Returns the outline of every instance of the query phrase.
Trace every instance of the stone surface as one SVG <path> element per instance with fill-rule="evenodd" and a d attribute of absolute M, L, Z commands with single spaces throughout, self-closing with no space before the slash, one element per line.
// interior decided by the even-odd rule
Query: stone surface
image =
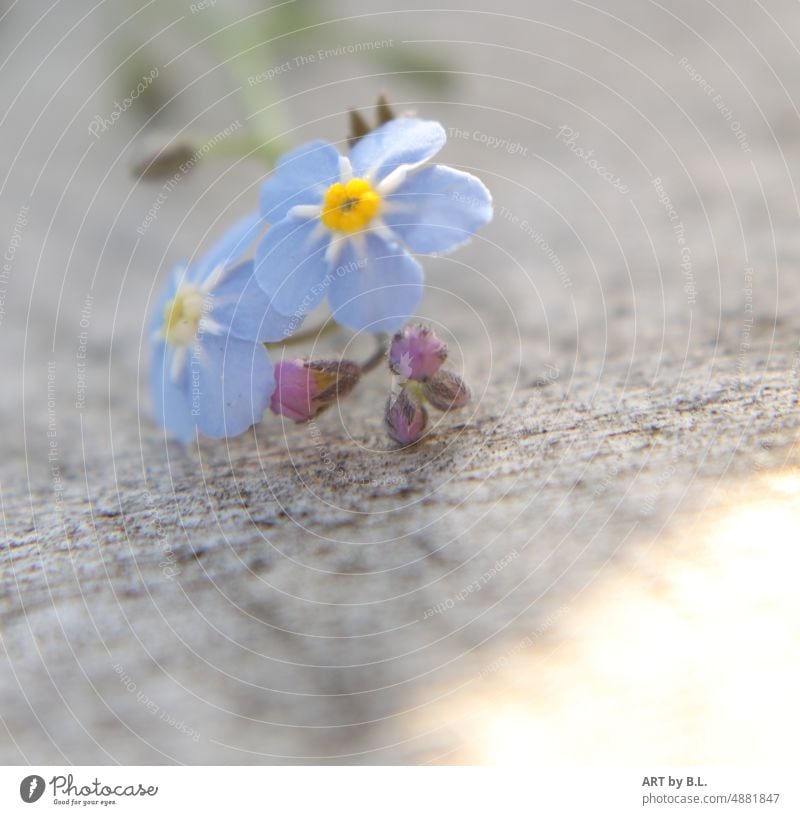
<path fill-rule="evenodd" d="M 796 5 L 610 2 L 454 3 L 414 12 L 357 0 L 336 6 L 341 17 L 320 27 L 318 43 L 282 37 L 264 67 L 290 65 L 258 88 L 282 109 L 288 143 L 312 137 L 345 140 L 347 107 L 364 107 L 385 87 L 397 105 L 443 121 L 451 134 L 442 160 L 481 175 L 495 196 L 496 219 L 473 243 L 449 257 L 426 260 L 429 288 L 423 309 L 475 393 L 470 409 L 441 421 L 426 444 L 398 452 L 380 427 L 390 374 L 376 371 L 345 403 L 302 428 L 270 416 L 254 433 L 187 452 L 166 441 L 150 421 L 145 387 L 147 308 L 171 264 L 200 250 L 231 218 L 253 206 L 264 170 L 257 161 L 207 161 L 168 191 L 129 176 L 146 103 L 138 101 L 96 139 L 87 128 L 127 97 L 132 65 L 161 70 L 153 86 L 168 103 L 155 122 L 212 136 L 249 115 L 242 100 L 248 79 L 232 80 L 184 7 L 164 5 L 161 31 L 124 4 L 10 4 L 2 24 L 0 247 L 6 252 L 2 286 L 3 415 L 0 701 L 0 758 L 9 763 L 309 762 L 382 763 L 482 760 L 480 738 L 457 721 L 491 710 L 514 682 L 526 698 L 542 689 L 521 680 L 557 652 L 560 668 L 541 679 L 579 689 L 596 605 L 627 585 L 631 615 L 708 615 L 676 590 L 658 594 L 658 574 L 683 569 L 710 534 L 692 524 L 752 500 L 764 473 L 790 473 L 796 465 L 799 281 L 796 84 L 800 25 Z M 688 678 L 662 689 L 685 733 L 714 731 L 726 716 L 704 717 L 703 702 L 725 678 L 690 671 L 702 647 L 688 657 Z M 448 89 L 415 84 L 391 62 L 426 46 L 454 72 Z M 645 691 L 629 663 L 610 652 L 598 695 Z M 547 711 L 552 732 L 570 732 L 568 689 Z M 691 758 L 712 763 L 741 755 L 718 737 Z M 326 353 L 368 354 L 367 339 L 324 338 Z M 773 549 L 763 586 L 797 560 Z M 252 9 L 246 5 L 202 12 L 233 20 Z M 755 743 L 769 731 L 752 720 L 741 730 Z M 125 57 L 151 37 L 150 60 Z M 647 751 L 623 726 L 631 756 Z M 790 607 L 773 595 L 773 624 Z M 713 597 L 715 571 L 697 570 Z M 689 744 L 665 729 L 660 744 Z M 786 693 L 786 722 L 797 712 Z"/>

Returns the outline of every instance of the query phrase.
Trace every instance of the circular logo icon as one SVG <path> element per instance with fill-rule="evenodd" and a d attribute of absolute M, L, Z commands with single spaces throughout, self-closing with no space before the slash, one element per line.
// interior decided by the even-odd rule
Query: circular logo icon
<path fill-rule="evenodd" d="M 30 803 L 37 802 L 44 792 L 45 786 L 45 781 L 40 775 L 29 775 L 23 779 L 20 785 L 20 795 L 23 801 Z"/>

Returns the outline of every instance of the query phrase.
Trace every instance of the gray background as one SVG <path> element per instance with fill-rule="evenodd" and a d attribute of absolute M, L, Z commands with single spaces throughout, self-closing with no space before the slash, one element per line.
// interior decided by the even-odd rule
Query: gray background
<path fill-rule="evenodd" d="M 0 756 L 7 763 L 313 762 L 382 763 L 494 760 L 494 740 L 539 760 L 771 761 L 791 756 L 778 736 L 798 723 L 789 677 L 797 678 L 796 592 L 784 581 L 797 556 L 775 541 L 797 539 L 796 456 L 800 223 L 797 188 L 800 20 L 796 2 L 549 2 L 441 3 L 414 11 L 375 1 L 329 4 L 311 42 L 276 27 L 271 52 L 250 54 L 250 65 L 293 66 L 265 83 L 258 117 L 292 145 L 308 138 L 345 139 L 347 107 L 367 108 L 384 88 L 397 107 L 442 121 L 452 135 L 439 160 L 479 174 L 495 195 L 495 222 L 451 257 L 425 260 L 428 289 L 421 314 L 440 329 L 476 396 L 467 412 L 443 419 L 425 445 L 394 451 L 380 428 L 389 372 L 374 373 L 351 398 L 319 419 L 316 434 L 269 416 L 253 434 L 187 451 L 166 442 L 148 416 L 144 314 L 172 263 L 202 249 L 231 218 L 253 208 L 265 168 L 255 159 L 207 161 L 180 180 L 143 236 L 136 233 L 161 187 L 130 173 L 146 124 L 209 136 L 252 114 L 255 93 L 222 66 L 232 30 L 204 42 L 196 18 L 223 28 L 259 8 L 225 1 L 194 15 L 186 3 L 0 3 L 0 250 L 15 244 L 0 326 L 2 374 Z M 96 140 L 86 129 L 95 116 L 107 116 L 154 64 L 161 71 L 151 90 Z M 447 86 L 419 80 L 403 61 L 423 54 L 451 72 Z M 296 56 L 389 38 L 380 53 L 331 56 L 298 66 Z M 628 189 L 623 193 L 575 154 L 558 134 L 563 127 Z M 325 354 L 367 354 L 369 341 L 322 339 Z M 692 260 L 683 271 L 681 249 L 654 179 L 669 197 Z M 85 406 L 75 409 L 82 330 L 87 354 Z M 509 706 L 515 732 L 496 736 L 491 716 Z M 258 40 L 270 26 L 267 11 L 238 27 Z M 729 515 L 756 500 L 747 528 Z M 773 634 L 758 670 L 742 654 L 763 647 Z M 745 564 L 731 583 L 726 563 Z M 508 565 L 482 578 L 502 557 Z M 489 147 L 481 133 L 507 143 Z"/>

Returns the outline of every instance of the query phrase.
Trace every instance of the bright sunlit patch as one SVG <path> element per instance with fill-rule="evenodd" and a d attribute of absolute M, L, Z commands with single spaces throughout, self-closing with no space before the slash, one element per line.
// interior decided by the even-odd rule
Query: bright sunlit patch
<path fill-rule="evenodd" d="M 485 763 L 495 766 L 523 766 L 529 764 L 539 752 L 540 722 L 521 707 L 508 706 L 492 716 L 486 724 Z"/>
<path fill-rule="evenodd" d="M 800 713 L 797 690 L 800 683 L 800 593 L 796 588 L 800 563 L 800 478 L 795 471 L 765 475 L 724 496 L 722 508 L 684 528 L 643 556 L 642 568 L 621 571 L 565 614 L 548 637 L 532 643 L 483 682 L 481 692 L 450 712 L 449 727 L 461 734 L 466 744 L 459 760 L 493 765 L 602 765 L 653 762 L 671 764 L 740 763 L 779 765 L 795 762 Z"/>

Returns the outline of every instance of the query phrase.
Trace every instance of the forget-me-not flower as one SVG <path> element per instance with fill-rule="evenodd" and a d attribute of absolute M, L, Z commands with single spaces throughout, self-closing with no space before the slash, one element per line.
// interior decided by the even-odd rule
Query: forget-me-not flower
<path fill-rule="evenodd" d="M 272 365 L 262 342 L 285 338 L 289 321 L 269 307 L 269 299 L 254 279 L 254 263 L 239 260 L 253 244 L 264 223 L 256 214 L 238 222 L 198 261 L 188 266 L 180 265 L 175 269 L 155 305 L 150 326 L 152 345 L 150 375 L 153 406 L 156 417 L 169 434 L 186 444 L 198 431 L 203 435 L 216 438 L 238 435 L 260 420 L 275 387 Z"/>
<path fill-rule="evenodd" d="M 296 323 L 327 296 L 336 321 L 354 330 L 392 331 L 404 324 L 422 299 L 423 270 L 410 253 L 431 254 L 446 253 L 463 243 L 492 217 L 491 196 L 483 183 L 470 174 L 440 165 L 425 166 L 446 142 L 446 133 L 439 123 L 412 118 L 400 118 L 388 122 L 360 139 L 346 158 L 325 141 L 314 141 L 284 155 L 261 189 L 261 213 L 271 226 L 256 250 L 256 278 L 279 313 L 293 316 Z"/>

